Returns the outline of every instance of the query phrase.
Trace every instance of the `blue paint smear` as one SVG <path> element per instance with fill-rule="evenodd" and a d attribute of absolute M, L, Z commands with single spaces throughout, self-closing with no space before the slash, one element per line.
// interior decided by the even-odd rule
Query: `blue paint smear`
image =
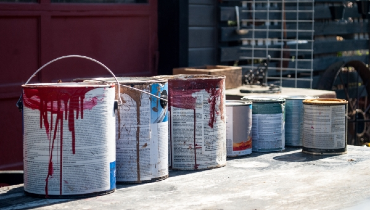
<path fill-rule="evenodd" d="M 159 123 L 155 120 L 161 119 L 160 123 L 161 122 L 167 122 L 168 120 L 168 114 L 167 109 L 163 110 L 162 106 L 160 104 L 160 99 L 154 98 L 156 97 L 151 97 L 151 123 Z M 166 83 L 163 85 L 157 84 L 159 83 L 155 83 L 151 85 L 151 93 L 160 97 L 161 97 L 161 94 L 165 89 L 168 95 L 168 84 Z M 165 111 L 166 112 L 164 118 L 160 117 L 160 113 L 163 111 Z M 157 111 L 154 111 L 154 109 L 157 109 Z M 168 104 L 167 107 L 168 109 Z M 158 91 L 159 89 L 159 93 Z"/>
<path fill-rule="evenodd" d="M 110 165 L 110 190 L 112 190 L 116 188 L 116 162 L 114 161 L 115 162 L 111 162 Z"/>

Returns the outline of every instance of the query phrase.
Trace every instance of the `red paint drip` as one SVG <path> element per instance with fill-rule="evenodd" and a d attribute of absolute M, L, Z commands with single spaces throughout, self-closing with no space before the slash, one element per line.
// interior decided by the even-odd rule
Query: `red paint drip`
<path fill-rule="evenodd" d="M 196 155 L 196 145 L 197 147 L 196 140 L 196 111 L 194 108 L 194 157 L 195 155 L 194 160 L 195 160 L 194 169 L 197 170 L 198 168 L 197 160 Z"/>
<path fill-rule="evenodd" d="M 72 137 L 72 151 L 75 155 L 75 118 L 78 119 L 80 115 L 83 120 L 83 110 L 87 109 L 91 110 L 97 103 L 98 99 L 95 97 L 89 101 L 85 101 L 85 94 L 89 91 L 95 89 L 95 87 L 43 87 L 36 88 L 24 88 L 23 99 L 24 106 L 34 110 L 40 110 L 40 129 L 44 125 L 48 139 L 51 143 L 49 150 L 49 155 L 50 155 L 48 168 L 48 172 L 45 182 L 46 180 L 45 193 L 48 198 L 48 180 L 53 174 L 53 163 L 52 159 L 55 141 L 58 128 L 58 122 L 60 125 L 60 194 L 62 194 L 62 155 L 63 133 L 63 114 L 66 121 L 68 118 L 68 127 Z M 53 137 L 51 141 L 51 134 L 53 123 L 53 119 L 52 114 L 56 113 L 57 115 Z M 48 120 L 48 111 L 51 115 L 50 124 Z M 74 116 L 74 112 L 76 112 L 76 117 Z"/>
<path fill-rule="evenodd" d="M 169 93 L 169 109 L 170 111 L 172 106 L 174 107 L 188 109 L 195 109 L 196 103 L 196 98 L 193 97 L 192 94 L 203 90 L 207 91 L 210 95 L 208 102 L 211 106 L 210 107 L 210 116 L 209 125 L 212 129 L 216 120 L 215 116 L 221 114 L 221 119 L 224 120 L 223 110 L 224 98 L 223 94 L 224 84 L 224 80 L 218 78 L 216 79 L 172 79 L 168 81 Z M 219 111 L 216 111 L 216 104 L 217 100 L 220 100 Z"/>

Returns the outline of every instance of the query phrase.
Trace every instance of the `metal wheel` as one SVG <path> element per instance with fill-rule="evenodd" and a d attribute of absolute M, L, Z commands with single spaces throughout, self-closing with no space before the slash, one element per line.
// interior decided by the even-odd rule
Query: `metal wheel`
<path fill-rule="evenodd" d="M 318 85 L 318 89 L 333 90 L 337 93 L 337 98 L 348 100 L 348 130 L 347 143 L 353 145 L 362 145 L 366 142 L 370 142 L 370 103 L 368 95 L 370 92 L 370 71 L 362 61 L 350 61 L 346 63 L 340 62 L 332 64 L 322 75 Z"/>

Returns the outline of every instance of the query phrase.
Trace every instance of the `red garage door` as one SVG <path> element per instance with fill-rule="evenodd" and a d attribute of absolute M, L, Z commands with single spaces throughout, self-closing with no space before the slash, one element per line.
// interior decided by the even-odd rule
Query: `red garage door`
<path fill-rule="evenodd" d="M 118 76 L 148 76 L 157 74 L 157 0 L 0 0 L 0 67 L 1 71 L 0 82 L 0 170 L 14 170 L 23 168 L 22 155 L 22 117 L 20 112 L 16 109 L 15 104 L 21 93 L 21 86 L 40 66 L 57 57 L 65 55 L 76 54 L 88 56 L 97 59 L 106 65 Z M 81 77 L 109 76 L 109 73 L 100 66 L 87 60 L 75 58 L 70 58 L 53 63 L 41 71 L 32 81 L 37 83 L 54 82 L 58 80 L 68 81 L 74 78 Z"/>

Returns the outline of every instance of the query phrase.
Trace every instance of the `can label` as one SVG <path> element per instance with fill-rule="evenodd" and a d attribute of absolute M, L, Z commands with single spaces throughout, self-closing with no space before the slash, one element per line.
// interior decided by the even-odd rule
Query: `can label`
<path fill-rule="evenodd" d="M 115 131 L 114 94 L 114 88 L 103 88 L 75 87 L 71 88 L 57 87 L 46 87 L 42 88 L 23 88 L 24 108 L 23 112 L 24 118 L 24 142 L 23 146 L 24 164 L 24 187 L 26 192 L 44 195 L 72 195 L 93 193 L 115 189 L 115 140 L 114 135 Z"/>
<path fill-rule="evenodd" d="M 346 110 L 345 105 L 326 106 L 310 105 L 304 104 L 303 146 L 308 148 L 325 149 L 339 149 L 345 147 L 346 127 L 345 128 L 346 121 L 345 116 Z"/>
<path fill-rule="evenodd" d="M 218 80 L 216 84 L 221 86 L 217 87 L 215 85 L 208 89 L 192 89 L 189 87 L 176 84 L 176 81 L 172 81 L 172 90 L 170 84 L 171 110 L 171 131 L 172 157 L 172 167 L 176 169 L 184 169 L 188 170 L 203 169 L 222 166 L 226 164 L 226 125 L 224 117 L 224 111 L 225 107 L 224 100 L 223 87 L 224 80 Z M 204 86 L 208 84 L 200 84 Z M 185 81 L 184 83 L 189 84 Z"/>
<path fill-rule="evenodd" d="M 302 134 L 301 130 L 303 126 L 303 105 L 302 100 L 298 100 L 298 99 L 291 100 L 287 99 L 286 102 L 286 118 L 285 131 L 286 145 L 291 146 L 302 146 Z"/>
<path fill-rule="evenodd" d="M 119 119 L 117 119 L 117 126 L 118 128 L 116 146 L 117 150 L 117 181 L 132 182 L 148 181 L 154 178 L 164 177 L 168 175 L 168 126 L 167 107 L 162 107 L 159 99 L 150 96 L 144 93 L 121 86 L 121 98 L 123 102 L 119 111 Z M 155 95 L 161 96 L 162 93 L 167 93 L 167 84 L 163 85 L 159 84 L 152 84 L 150 85 L 135 85 L 135 88 L 150 92 Z"/>
<path fill-rule="evenodd" d="M 260 151 L 279 151 L 284 149 L 285 143 L 285 108 L 284 104 L 276 103 L 253 103 L 252 128 L 252 145 L 253 151 L 259 152 Z"/>
<path fill-rule="evenodd" d="M 252 150 L 252 105 L 247 105 L 243 106 L 232 106 L 226 107 L 226 116 L 227 114 L 226 123 L 226 129 L 227 151 L 227 156 L 232 157 L 243 155 L 251 154 Z"/>

